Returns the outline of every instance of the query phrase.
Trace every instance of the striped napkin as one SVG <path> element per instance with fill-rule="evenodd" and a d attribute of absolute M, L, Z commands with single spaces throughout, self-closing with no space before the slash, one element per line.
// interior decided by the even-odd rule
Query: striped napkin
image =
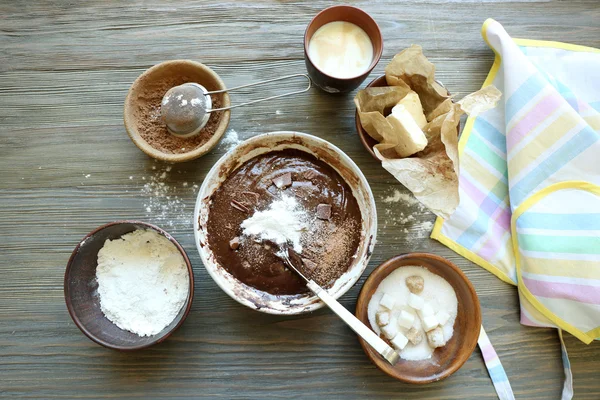
<path fill-rule="evenodd" d="M 459 143 L 460 165 L 460 203 L 454 214 L 446 221 L 438 217 L 431 236 L 465 257 L 490 271 L 504 281 L 518 287 L 521 307 L 521 323 L 530 326 L 559 328 L 570 333 L 587 344 L 600 336 L 600 50 L 556 42 L 512 39 L 498 22 L 490 19 L 483 24 L 482 36 L 496 54 L 495 62 L 483 86 L 493 84 L 503 92 L 504 97 L 497 107 L 467 121 Z M 572 391 L 566 384 L 562 398 L 570 398 Z M 566 357 L 565 370 L 569 379 L 570 371 Z"/>

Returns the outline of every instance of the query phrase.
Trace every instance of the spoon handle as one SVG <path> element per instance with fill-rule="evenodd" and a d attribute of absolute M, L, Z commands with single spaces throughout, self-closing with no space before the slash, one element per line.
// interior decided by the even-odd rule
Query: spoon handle
<path fill-rule="evenodd" d="M 334 298 L 330 295 L 322 288 L 312 280 L 307 280 L 307 287 L 317 296 L 335 313 L 358 335 L 363 339 L 385 359 L 392 365 L 396 364 L 399 358 L 399 354 L 374 332 L 365 325 Z"/>

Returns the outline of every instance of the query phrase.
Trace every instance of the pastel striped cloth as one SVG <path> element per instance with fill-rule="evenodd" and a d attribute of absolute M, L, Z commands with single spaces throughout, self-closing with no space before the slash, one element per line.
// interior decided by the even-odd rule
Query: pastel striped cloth
<path fill-rule="evenodd" d="M 498 22 L 490 19 L 483 24 L 482 35 L 496 54 L 495 62 L 483 86 L 493 84 L 503 92 L 503 99 L 497 107 L 467 121 L 459 143 L 460 165 L 460 205 L 448 220 L 438 218 L 431 236 L 465 257 L 485 268 L 506 282 L 518 286 L 521 308 L 521 323 L 528 326 L 555 327 L 570 333 L 588 344 L 600 335 L 600 50 L 563 43 L 512 39 Z M 568 380 L 570 373 L 567 362 L 565 366 Z M 562 398 L 569 398 L 567 387 Z"/>
<path fill-rule="evenodd" d="M 480 334 L 478 339 L 478 343 L 487 369 L 496 391 L 499 399 L 502 400 L 514 400 L 515 398 L 512 389 L 505 371 L 496 352 L 489 339 L 482 325 L 481 327 Z"/>

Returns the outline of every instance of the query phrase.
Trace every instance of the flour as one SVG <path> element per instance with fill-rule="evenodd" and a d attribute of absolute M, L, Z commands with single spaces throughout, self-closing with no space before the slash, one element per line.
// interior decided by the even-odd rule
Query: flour
<path fill-rule="evenodd" d="M 302 232 L 308 229 L 306 221 L 307 217 L 306 211 L 300 209 L 296 199 L 288 196 L 282 196 L 281 200 L 275 200 L 268 209 L 261 211 L 257 211 L 253 215 L 242 222 L 241 227 L 243 231 L 243 235 L 257 238 L 260 240 L 270 240 L 278 244 L 292 243 L 294 251 L 301 254 L 302 248 L 300 241 Z"/>
<path fill-rule="evenodd" d="M 176 246 L 163 236 L 152 230 L 137 230 L 112 241 L 108 239 L 98 254 L 98 264 L 96 272 L 101 309 L 105 316 L 118 327 L 141 336 L 151 336 L 159 333 L 173 321 L 185 303 L 189 292 L 189 275 L 184 259 Z"/>
<path fill-rule="evenodd" d="M 221 139 L 219 147 L 223 148 L 227 151 L 228 151 L 242 142 L 243 141 L 239 139 L 238 133 L 233 129 L 229 129 L 226 133 L 222 139 Z"/>

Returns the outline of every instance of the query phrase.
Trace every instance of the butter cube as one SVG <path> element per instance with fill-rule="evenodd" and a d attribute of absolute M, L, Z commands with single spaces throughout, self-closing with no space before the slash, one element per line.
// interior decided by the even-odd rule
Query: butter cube
<path fill-rule="evenodd" d="M 389 309 L 390 311 L 393 307 L 395 303 L 395 299 L 391 296 L 386 293 L 385 292 L 381 299 L 379 304 L 383 307 Z"/>
<path fill-rule="evenodd" d="M 427 120 L 424 113 L 418 94 L 415 92 L 411 91 L 403 98 L 397 103 L 402 105 L 406 108 L 413 118 L 421 130 L 427 123 Z"/>
<path fill-rule="evenodd" d="M 422 319 L 429 316 L 435 315 L 435 313 L 432 306 L 427 302 L 425 302 L 421 310 L 418 311 L 418 313 L 421 319 Z"/>
<path fill-rule="evenodd" d="M 408 342 L 408 338 L 404 335 L 402 333 L 398 333 L 391 341 L 393 346 L 397 349 L 400 350 L 404 349 Z"/>
<path fill-rule="evenodd" d="M 404 328 L 409 329 L 413 326 L 414 320 L 415 319 L 414 315 L 404 310 L 402 310 L 398 318 L 398 325 Z"/>
<path fill-rule="evenodd" d="M 439 323 L 436 318 L 435 316 L 429 316 L 422 319 L 422 325 L 425 331 L 428 332 L 434 329 L 434 328 L 438 327 Z"/>
<path fill-rule="evenodd" d="M 427 333 L 428 344 L 429 343 L 431 347 L 436 348 L 443 347 L 446 343 L 443 332 L 444 331 L 440 328 L 438 327 Z"/>
<path fill-rule="evenodd" d="M 423 132 L 415 120 L 405 106 L 400 103 L 392 108 L 392 112 L 386 119 L 391 125 L 395 135 L 395 137 L 392 142 L 396 144 L 394 148 L 397 154 L 402 158 L 407 157 L 424 149 L 427 145 L 427 140 Z"/>
<path fill-rule="evenodd" d="M 390 340 L 395 337 L 398 333 L 398 329 L 396 325 L 397 324 L 389 324 L 381 328 L 382 333 Z"/>
<path fill-rule="evenodd" d="M 443 326 L 444 325 L 447 323 L 450 318 L 450 315 L 446 312 L 442 310 L 436 314 L 436 319 L 437 319 L 439 324 Z"/>
<path fill-rule="evenodd" d="M 378 311 L 376 314 L 377 325 L 382 326 L 388 325 L 388 324 L 390 320 L 390 315 L 388 311 Z"/>
<path fill-rule="evenodd" d="M 423 308 L 424 304 L 424 299 L 421 297 L 413 293 L 410 293 L 408 299 L 408 305 L 414 309 L 416 310 L 420 310 Z"/>

